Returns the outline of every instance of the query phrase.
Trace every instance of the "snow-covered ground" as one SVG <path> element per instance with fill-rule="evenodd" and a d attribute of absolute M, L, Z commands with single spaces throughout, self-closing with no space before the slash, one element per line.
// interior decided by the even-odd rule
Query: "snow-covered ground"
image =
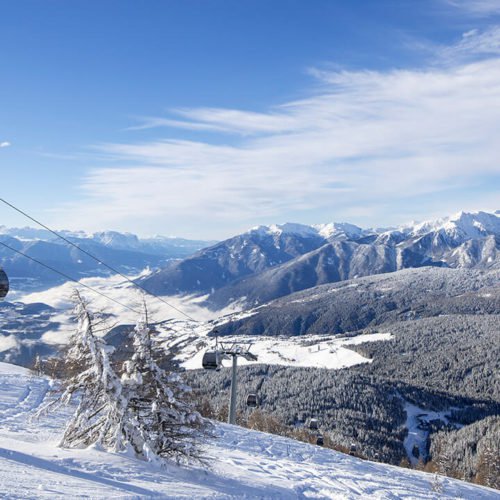
<path fill-rule="evenodd" d="M 233 310 L 211 311 L 199 305 L 205 297 L 163 297 L 166 301 L 191 316 L 198 321 L 191 321 L 174 309 L 153 297 L 147 297 L 150 320 L 156 324 L 166 348 L 177 351 L 177 358 L 187 370 L 201 368 L 201 361 L 205 351 L 214 347 L 214 340 L 206 336 L 215 326 L 228 320 L 226 315 L 230 313 L 233 321 L 256 313 L 253 311 L 236 312 Z M 388 332 L 347 338 L 341 338 L 333 336 L 281 337 L 248 336 L 224 337 L 223 341 L 228 344 L 245 342 L 252 345 L 251 351 L 258 356 L 260 363 L 335 369 L 344 368 L 371 361 L 350 349 L 350 345 L 373 341 L 388 340 L 392 337 Z M 137 321 L 142 305 L 143 294 L 130 283 L 119 276 L 84 278 L 80 282 L 101 292 L 118 302 L 113 302 L 82 287 L 82 292 L 91 302 L 91 310 L 104 312 L 119 320 L 123 324 L 133 324 Z M 75 325 L 72 315 L 73 304 L 71 298 L 75 283 L 67 283 L 44 291 L 22 295 L 17 298 L 25 304 L 40 303 L 49 305 L 57 311 L 45 319 L 44 330 L 40 335 L 39 342 L 52 346 L 67 344 Z M 0 337 L 0 351 L 17 348 L 19 343 L 34 343 L 34 336 L 13 335 L 9 337 Z M 38 321 L 34 315 L 19 319 L 19 328 L 26 330 L 26 323 Z M 6 320 L 15 314 L 15 310 L 3 312 L 0 318 Z M 137 313 L 120 305 L 120 303 L 138 311 Z M 248 364 L 246 360 L 240 359 L 241 364 Z M 139 276 L 131 276 L 133 280 Z"/>
<path fill-rule="evenodd" d="M 451 411 L 458 408 L 452 408 L 442 411 L 433 411 L 421 408 L 409 402 L 405 401 L 404 408 L 407 416 L 405 425 L 408 430 L 408 434 L 404 441 L 404 446 L 407 452 L 408 458 L 413 465 L 417 464 L 420 457 L 427 457 L 426 444 L 429 431 L 427 428 L 428 423 L 434 421 L 440 421 L 445 425 L 450 424 L 450 415 Z M 419 457 L 413 455 L 413 450 L 416 446 L 419 451 Z"/>
<path fill-rule="evenodd" d="M 223 337 L 224 344 L 240 343 L 249 345 L 251 353 L 258 355 L 258 363 L 293 366 L 338 369 L 372 361 L 347 347 L 347 346 L 373 341 L 389 340 L 392 335 L 388 333 L 360 335 L 352 338 L 345 338 L 331 337 L 326 339 L 322 336 L 309 336 L 305 339 L 300 337 L 275 337 L 253 336 Z M 197 369 L 201 367 L 202 357 L 207 348 L 201 348 L 195 354 L 196 344 L 189 352 L 183 351 L 178 357 L 182 361 L 182 366 L 188 369 Z M 253 363 L 240 357 L 238 363 L 242 365 Z M 223 364 L 229 366 L 231 361 L 227 360 Z"/>
<path fill-rule="evenodd" d="M 265 498 L 288 499 L 308 498 L 361 499 L 433 499 L 437 498 L 500 499 L 500 492 L 447 478 L 440 478 L 441 494 L 433 491 L 434 478 L 428 474 L 361 460 L 330 450 L 284 438 L 223 424 L 216 424 L 217 437 L 205 445 L 207 466 L 179 467 L 173 464 L 160 468 L 123 454 L 107 453 L 94 448 L 81 450 L 63 450 L 56 446 L 68 414 L 66 410 L 35 421 L 30 418 L 47 395 L 50 380 L 33 376 L 25 369 L 0 363 L 0 497 L 5 498 L 186 498 Z"/>

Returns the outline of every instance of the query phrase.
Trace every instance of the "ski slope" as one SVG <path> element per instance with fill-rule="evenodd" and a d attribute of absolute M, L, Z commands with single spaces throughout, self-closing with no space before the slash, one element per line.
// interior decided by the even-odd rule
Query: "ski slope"
<path fill-rule="evenodd" d="M 32 376 L 28 370 L 0 362 L 0 498 L 155 498 L 259 498 L 292 499 L 304 498 L 367 499 L 427 499 L 440 498 L 499 499 L 500 492 L 445 478 L 439 480 L 442 491 L 439 495 L 433 490 L 434 477 L 423 473 L 357 459 L 340 453 L 288 439 L 224 424 L 216 424 L 216 437 L 205 445 L 207 466 L 200 465 L 183 468 L 170 464 L 164 467 L 155 466 L 126 455 L 109 453 L 93 448 L 81 450 L 63 450 L 56 446 L 70 409 L 36 420 L 31 418 L 38 407 L 48 396 L 50 380 Z"/>

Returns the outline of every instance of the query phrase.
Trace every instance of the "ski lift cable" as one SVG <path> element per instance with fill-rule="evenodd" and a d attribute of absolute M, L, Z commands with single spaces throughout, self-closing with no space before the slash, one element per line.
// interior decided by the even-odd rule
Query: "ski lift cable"
<path fill-rule="evenodd" d="M 25 212 L 2 198 L 0 198 L 1 202 L 10 207 L 19 213 L 64 241 L 88 256 L 97 262 L 123 278 L 138 288 L 162 302 L 192 321 L 196 321 L 194 318 L 177 307 L 171 304 L 159 296 L 153 293 L 131 279 L 113 267 L 107 264 L 106 263 L 78 245 Z"/>
<path fill-rule="evenodd" d="M 34 262 L 71 281 L 76 283 L 81 286 L 92 291 L 97 294 L 137 314 L 142 314 L 141 312 L 129 306 L 124 304 L 117 300 L 112 298 L 96 289 L 79 281 L 60 271 L 30 256 L 12 247 L 1 241 L 0 240 L 0 245 L 20 255 L 25 257 Z"/>

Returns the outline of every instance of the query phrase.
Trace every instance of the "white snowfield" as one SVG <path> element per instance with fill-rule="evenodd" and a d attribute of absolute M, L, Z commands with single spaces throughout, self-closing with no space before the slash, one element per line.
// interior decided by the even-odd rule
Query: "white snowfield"
<path fill-rule="evenodd" d="M 192 466 L 184 468 L 171 464 L 164 467 L 154 466 L 126 455 L 103 452 L 97 449 L 65 450 L 57 447 L 57 442 L 69 412 L 65 411 L 37 420 L 29 419 L 47 396 L 50 380 L 30 375 L 27 370 L 0 362 L 0 497 L 9 499 L 51 498 L 169 498 L 182 499 L 213 498 L 335 499 L 432 499 L 439 498 L 500 499 L 500 492 L 441 477 L 438 488 L 433 476 L 418 472 L 361 460 L 340 453 L 288 439 L 224 424 L 215 424 L 217 437 L 206 444 L 206 466 Z"/>
<path fill-rule="evenodd" d="M 392 338 L 391 333 L 377 333 L 375 334 L 363 334 L 351 338 L 316 336 L 310 335 L 305 339 L 301 337 L 280 337 L 248 336 L 224 337 L 220 340 L 228 345 L 235 343 L 242 343 L 250 346 L 251 352 L 257 355 L 259 363 L 278 365 L 339 369 L 373 361 L 350 349 L 349 346 L 372 341 L 386 341 Z M 206 344 L 188 345 L 176 358 L 182 361 L 181 365 L 187 369 L 199 369 L 202 365 L 202 358 L 207 348 L 213 347 L 213 340 L 208 338 Z M 237 362 L 242 365 L 253 364 L 241 357 Z M 222 365 L 230 366 L 231 361 L 227 360 Z M 171 338 L 173 333 L 169 332 Z"/>

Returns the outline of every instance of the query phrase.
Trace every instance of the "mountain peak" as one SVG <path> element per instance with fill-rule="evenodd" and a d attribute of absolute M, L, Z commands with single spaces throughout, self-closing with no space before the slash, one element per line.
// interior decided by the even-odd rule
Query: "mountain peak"
<path fill-rule="evenodd" d="M 417 224 L 412 227 L 406 226 L 406 231 L 415 236 L 421 236 L 430 232 L 443 232 L 455 239 L 469 239 L 481 237 L 491 234 L 500 234 L 500 218 L 499 214 L 480 211 L 470 212 L 461 211 L 453 215 L 435 220 L 427 221 Z"/>
<path fill-rule="evenodd" d="M 340 234 L 344 234 L 349 237 L 362 235 L 363 229 L 353 224 L 342 222 L 343 223 L 330 222 L 330 223 L 314 225 L 313 227 L 317 230 L 319 234 L 325 238 L 329 238 Z"/>
<path fill-rule="evenodd" d="M 306 237 L 310 237 L 319 236 L 328 239 L 334 236 L 344 235 L 348 237 L 356 237 L 361 235 L 364 230 L 356 225 L 344 222 L 332 222 L 320 224 L 308 225 L 297 223 L 292 223 L 288 222 L 283 224 L 276 224 L 256 226 L 250 229 L 249 233 L 272 234 L 276 235 L 285 234 L 291 234 Z"/>
<path fill-rule="evenodd" d="M 276 235 L 287 234 L 291 234 L 308 237 L 313 236 L 318 236 L 318 231 L 314 227 L 298 223 L 292 223 L 289 222 L 282 224 L 262 225 L 251 228 L 249 232 L 251 233 L 268 234 Z"/>

